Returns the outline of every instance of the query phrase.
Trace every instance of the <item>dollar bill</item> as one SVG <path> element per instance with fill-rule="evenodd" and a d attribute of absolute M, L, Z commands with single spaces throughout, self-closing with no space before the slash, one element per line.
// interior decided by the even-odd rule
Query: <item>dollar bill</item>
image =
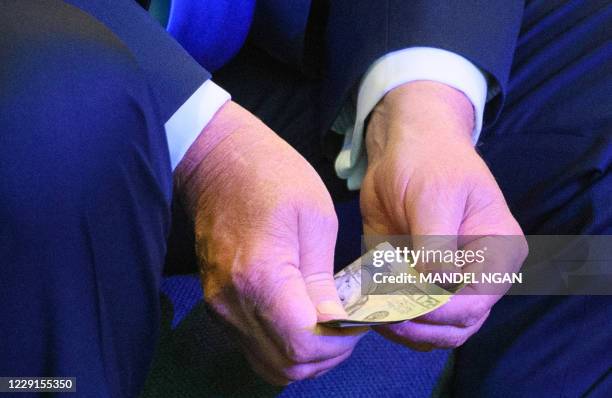
<path fill-rule="evenodd" d="M 419 282 L 418 271 L 404 263 L 392 262 L 385 262 L 383 266 L 375 267 L 372 260 L 374 251 L 379 250 L 394 250 L 393 246 L 386 242 L 378 245 L 373 249 L 337 273 L 334 277 L 337 290 L 343 306 L 349 318 L 323 322 L 327 326 L 340 327 L 368 326 L 401 322 L 418 317 L 434 310 L 448 302 L 453 294 L 434 284 L 423 284 Z M 398 275 L 403 274 L 414 275 L 414 283 L 384 284 L 374 283 L 374 273 L 386 275 Z"/>

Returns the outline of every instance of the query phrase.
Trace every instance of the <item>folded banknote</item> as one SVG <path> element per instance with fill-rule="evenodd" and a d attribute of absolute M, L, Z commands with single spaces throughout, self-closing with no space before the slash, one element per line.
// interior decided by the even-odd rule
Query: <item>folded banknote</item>
<path fill-rule="evenodd" d="M 453 297 L 451 293 L 434 284 L 419 284 L 418 271 L 404 263 L 388 262 L 381 266 L 373 266 L 372 258 L 375 251 L 395 250 L 393 246 L 386 242 L 378 245 L 373 249 L 337 273 L 334 277 L 337 290 L 343 306 L 348 315 L 347 319 L 338 319 L 320 323 L 332 327 L 344 327 L 367 326 L 395 323 L 416 318 L 440 307 L 449 301 Z M 390 275 L 414 275 L 415 283 L 387 284 L 378 284 L 374 282 L 376 273 Z"/>

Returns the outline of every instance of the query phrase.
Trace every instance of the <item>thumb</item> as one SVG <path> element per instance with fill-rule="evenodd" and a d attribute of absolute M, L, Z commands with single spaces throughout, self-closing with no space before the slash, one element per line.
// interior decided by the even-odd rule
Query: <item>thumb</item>
<path fill-rule="evenodd" d="M 461 193 L 449 187 L 448 192 L 433 192 L 429 192 L 430 195 L 420 195 L 407 199 L 404 204 L 413 248 L 417 250 L 432 251 L 457 250 L 458 239 L 457 235 L 462 221 L 465 204 L 465 198 Z M 418 267 L 421 272 L 439 271 L 446 272 L 455 270 L 447 264 L 425 261 L 419 261 Z"/>
<path fill-rule="evenodd" d="M 307 291 L 311 300 L 316 308 L 318 321 L 323 322 L 338 319 L 344 319 L 348 316 L 344 309 L 338 296 L 334 279 L 330 272 L 321 272 L 304 275 L 304 279 Z"/>
<path fill-rule="evenodd" d="M 417 236 L 448 236 L 457 235 L 461 223 L 463 219 L 466 202 L 466 195 L 460 187 L 455 187 L 451 184 L 446 185 L 438 182 L 439 187 L 431 188 L 425 187 L 417 187 L 416 192 L 412 191 L 404 199 L 404 212 L 406 216 L 410 235 Z"/>
<path fill-rule="evenodd" d="M 303 277 L 308 294 L 317 312 L 317 317 L 319 322 L 345 318 L 348 316 L 345 311 L 338 295 L 333 275 L 334 254 L 338 225 L 337 219 L 334 212 L 332 216 L 308 215 L 300 217 L 299 235 L 300 245 L 300 270 Z"/>

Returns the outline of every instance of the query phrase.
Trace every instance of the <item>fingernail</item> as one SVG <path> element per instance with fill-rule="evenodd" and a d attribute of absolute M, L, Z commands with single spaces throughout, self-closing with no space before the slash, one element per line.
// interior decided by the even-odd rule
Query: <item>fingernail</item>
<path fill-rule="evenodd" d="M 331 300 L 325 300 L 318 303 L 316 308 L 319 314 L 333 315 L 337 314 L 342 316 L 345 312 L 342 306 L 338 302 Z"/>

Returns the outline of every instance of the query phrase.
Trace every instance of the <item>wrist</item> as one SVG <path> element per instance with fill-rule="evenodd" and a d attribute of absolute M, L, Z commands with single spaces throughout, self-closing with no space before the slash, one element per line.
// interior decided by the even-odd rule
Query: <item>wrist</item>
<path fill-rule="evenodd" d="M 371 114 L 366 135 L 366 146 L 369 160 L 374 160 L 388 150 L 406 145 L 417 146 L 466 146 L 473 147 L 471 138 L 474 127 L 474 111 L 470 100 L 461 92 L 444 84 L 431 81 L 415 81 L 400 86 L 390 91 L 377 105 Z"/>
<path fill-rule="evenodd" d="M 260 127 L 261 122 L 236 103 L 230 101 L 221 107 L 191 146 L 177 167 L 174 176 L 176 190 L 184 204 L 190 218 L 195 219 L 203 196 L 215 186 L 218 179 L 222 179 L 228 181 L 232 180 L 232 175 L 239 173 L 236 169 L 247 165 L 240 161 L 242 148 L 241 141 L 247 139 L 244 134 L 251 136 L 256 134 Z"/>
<path fill-rule="evenodd" d="M 227 101 L 216 113 L 189 148 L 177 166 L 174 174 L 177 185 L 181 185 L 185 182 L 190 179 L 197 168 L 211 152 L 216 147 L 224 140 L 244 124 L 241 118 L 236 117 L 241 108 L 232 101 Z"/>

